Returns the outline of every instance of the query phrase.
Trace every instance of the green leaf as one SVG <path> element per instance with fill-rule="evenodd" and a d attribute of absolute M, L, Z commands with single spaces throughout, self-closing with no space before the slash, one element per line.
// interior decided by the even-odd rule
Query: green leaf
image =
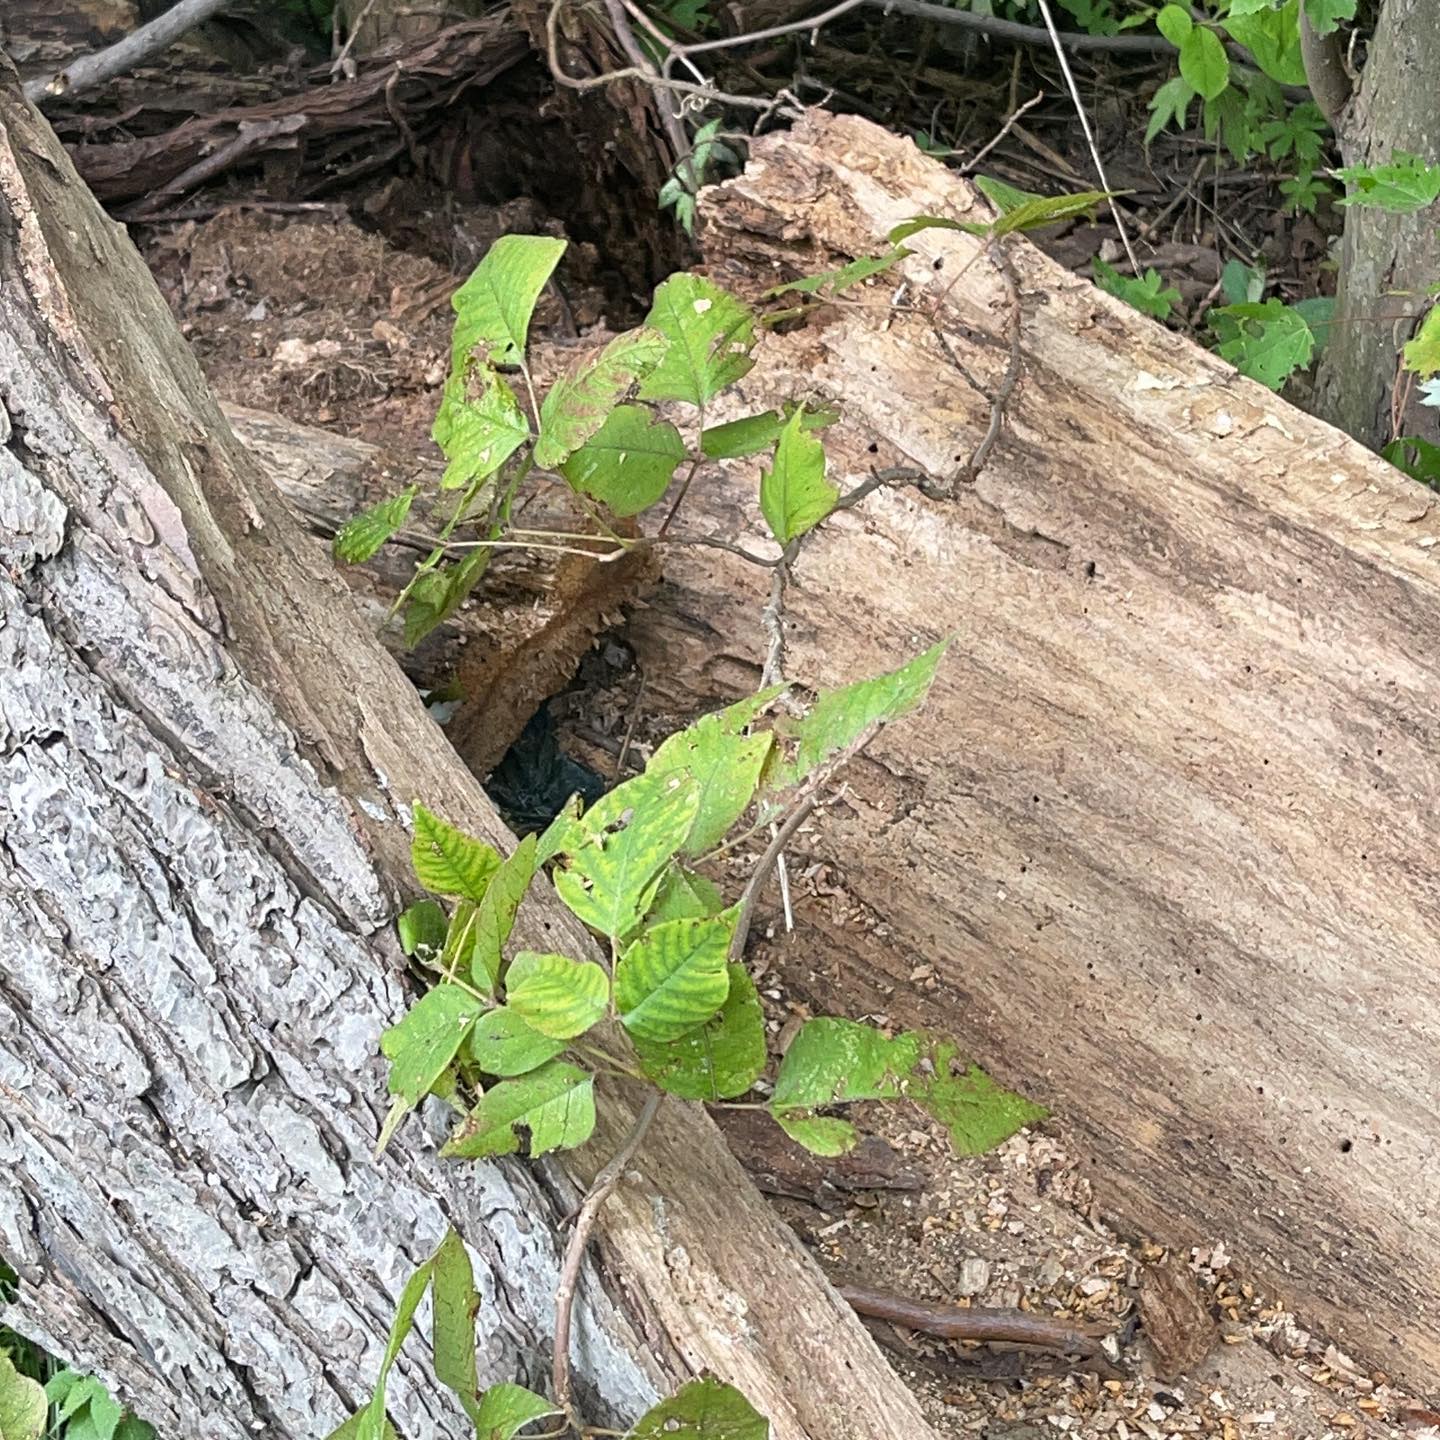
<path fill-rule="evenodd" d="M 1315 354 L 1317 358 L 1328 340 L 1335 313 L 1336 302 L 1334 297 L 1316 296 L 1298 301 L 1291 307 L 1306 323 L 1315 339 Z"/>
<path fill-rule="evenodd" d="M 1288 0 L 1282 7 L 1241 15 L 1233 11 L 1220 18 L 1220 24 L 1233 39 L 1249 50 L 1259 67 L 1272 79 L 1282 84 L 1304 85 L 1306 81 L 1303 59 L 1300 49 L 1298 21 L 1298 0 Z"/>
<path fill-rule="evenodd" d="M 362 1425 L 371 1427 L 367 1407 L 354 1414 L 329 1434 L 326 1440 L 359 1440 Z M 387 1418 L 382 1429 L 383 1440 L 398 1440 L 397 1434 Z M 131 1440 L 124 1432 L 125 1427 L 122 1426 L 121 1440 Z M 135 1437 L 135 1440 L 154 1440 L 153 1434 L 151 1437 Z M 374 1436 L 373 1428 L 367 1428 L 366 1433 Z"/>
<path fill-rule="evenodd" d="M 700 795 L 698 783 L 686 773 L 678 772 L 662 776 L 640 776 L 610 791 L 577 821 L 565 842 L 567 865 L 554 871 L 553 879 L 557 895 L 582 922 L 604 935 L 617 939 L 631 933 L 649 908 L 665 866 L 685 842 L 698 811 Z"/>
<path fill-rule="evenodd" d="M 776 444 L 785 426 L 797 412 L 803 412 L 802 427 L 808 431 L 818 431 L 836 423 L 839 418 L 839 410 L 832 408 L 811 408 L 788 404 L 778 411 L 766 411 L 705 429 L 701 435 L 701 450 L 705 457 L 713 460 L 745 458 L 769 449 Z"/>
<path fill-rule="evenodd" d="M 152 1425 L 133 1416 L 127 1416 L 121 1423 L 116 1431 L 115 1440 L 157 1440 L 157 1433 Z M 395 1440 L 393 1431 L 387 1425 L 386 1440 Z"/>
<path fill-rule="evenodd" d="M 673 1396 L 650 1409 L 629 1432 L 625 1440 L 768 1440 L 770 1432 L 769 1422 L 756 1411 L 738 1390 L 711 1377 L 688 1382 Z"/>
<path fill-rule="evenodd" d="M 1011 185 L 994 177 L 980 175 L 974 178 L 974 184 L 991 203 L 999 213 L 1004 214 L 1032 201 L 1044 198 L 1037 192 L 1030 192 Z"/>
<path fill-rule="evenodd" d="M 631 1036 L 643 1073 L 661 1088 L 684 1099 L 710 1101 L 733 1098 L 747 1092 L 763 1072 L 767 1058 L 763 1014 L 755 986 L 744 966 L 734 963 L 727 967 L 729 993 L 720 1013 L 701 1027 L 672 1042 L 655 1043 Z"/>
<path fill-rule="evenodd" d="M 538 1032 L 508 1006 L 501 1006 L 482 1015 L 471 1032 L 470 1055 L 483 1074 L 505 1077 L 520 1075 L 537 1068 L 563 1051 L 568 1043 L 563 1039 L 553 1039 Z"/>
<path fill-rule="evenodd" d="M 941 229 L 979 236 L 991 234 L 991 225 L 983 223 L 960 221 L 944 217 L 922 215 L 914 217 L 892 228 L 886 236 L 890 245 L 896 245 L 916 234 L 931 229 Z"/>
<path fill-rule="evenodd" d="M 952 1073 L 955 1047 L 947 1041 L 935 1043 L 930 1058 L 931 1075 L 922 1093 L 913 1092 L 911 1097 L 948 1131 L 954 1148 L 961 1155 L 979 1155 L 994 1148 L 1022 1128 L 1045 1118 L 1047 1110 L 998 1085 L 977 1066 L 971 1065 L 959 1073 Z"/>
<path fill-rule="evenodd" d="M 388 1091 L 413 1107 L 426 1095 L 455 1058 L 469 1030 L 483 1009 L 483 1002 L 454 984 L 440 984 L 425 992 L 396 1025 L 383 1032 L 380 1043 L 382 1052 L 391 1062 Z"/>
<path fill-rule="evenodd" d="M 1221 41 L 1214 32 L 1203 26 L 1196 26 L 1180 46 L 1179 65 L 1181 76 L 1205 99 L 1215 99 L 1229 84 L 1229 61 Z"/>
<path fill-rule="evenodd" d="M 880 256 L 859 258 L 842 267 L 808 276 L 775 287 L 765 292 L 764 298 L 769 299 L 791 292 L 832 297 L 842 291 L 890 269 L 912 252 L 897 246 Z"/>
<path fill-rule="evenodd" d="M 785 425 L 776 446 L 772 469 L 762 474 L 760 493 L 761 510 L 776 540 L 783 546 L 812 529 L 832 511 L 839 492 L 825 477 L 825 454 L 823 445 L 803 428 L 804 410 L 802 405 Z"/>
<path fill-rule="evenodd" d="M 1350 188 L 1348 193 L 1336 203 L 1344 206 L 1355 205 L 1379 209 L 1393 213 L 1412 213 L 1430 206 L 1440 197 L 1440 165 L 1428 164 L 1415 155 L 1397 150 L 1389 163 L 1378 166 L 1351 166 L 1335 170 L 1333 174 Z"/>
<path fill-rule="evenodd" d="M 1222 293 L 1229 304 L 1254 303 L 1262 298 L 1266 283 L 1265 271 L 1232 258 L 1226 262 L 1221 275 Z"/>
<path fill-rule="evenodd" d="M 754 363 L 750 353 L 755 343 L 754 317 L 748 307 L 704 277 L 680 271 L 657 287 L 652 308 L 644 324 L 660 331 L 670 343 L 664 358 L 639 388 L 640 397 L 649 400 L 683 400 L 699 406 L 749 372 Z"/>
<path fill-rule="evenodd" d="M 412 1329 L 416 1312 L 432 1277 L 433 1261 L 427 1261 L 411 1275 L 404 1288 L 389 1333 L 382 1363 L 371 1400 L 359 1413 L 352 1433 L 356 1440 L 384 1440 L 391 1433 L 386 1416 L 386 1393 L 389 1373 L 400 1350 Z"/>
<path fill-rule="evenodd" d="M 816 1115 L 803 1110 L 771 1109 L 772 1117 L 790 1137 L 813 1153 L 828 1157 L 832 1157 L 847 1153 L 855 1147 L 859 1140 L 859 1134 L 851 1123 L 843 1119 Z"/>
<path fill-rule="evenodd" d="M 464 360 L 476 346 L 482 347 L 484 360 L 493 365 L 519 365 L 524 359 L 530 320 L 536 303 L 566 247 L 564 240 L 540 236 L 506 235 L 492 245 L 463 286 L 451 297 L 456 316 L 453 341 L 452 370 L 463 373 Z"/>
<path fill-rule="evenodd" d="M 667 870 L 646 917 L 647 926 L 653 926 L 675 920 L 689 918 L 701 918 L 718 914 L 725 908 L 723 898 L 717 888 L 708 879 L 677 864 L 672 864 Z"/>
<path fill-rule="evenodd" d="M 48 1411 L 45 1389 L 35 1380 L 19 1373 L 9 1354 L 0 1349 L 0 1440 L 39 1440 L 46 1430 Z"/>
<path fill-rule="evenodd" d="M 47 1385 L 46 1395 L 56 1406 L 58 1420 L 67 1421 L 78 1416 L 95 1402 L 110 1399 L 103 1384 L 98 1378 L 67 1370 L 61 1374 L 67 1381 L 63 1386 L 57 1385 L 53 1396 Z"/>
<path fill-rule="evenodd" d="M 1418 437 L 1402 436 L 1388 443 L 1381 451 L 1382 458 L 1395 465 L 1411 478 L 1440 490 L 1440 446 Z"/>
<path fill-rule="evenodd" d="M 1194 29 L 1194 23 L 1188 10 L 1176 4 L 1167 4 L 1158 13 L 1155 23 L 1161 34 L 1179 50 Z"/>
<path fill-rule="evenodd" d="M 98 1393 L 92 1395 L 87 1414 L 97 1440 L 112 1440 L 124 1414 L 123 1408 L 101 1384 L 98 1389 Z"/>
<path fill-rule="evenodd" d="M 1026 232 L 1085 215 L 1092 216 L 1098 203 L 1111 197 L 1108 191 L 1087 191 L 1073 194 L 1041 198 L 1027 202 L 1008 211 L 995 221 L 989 232 L 996 237 L 1012 233 Z"/>
<path fill-rule="evenodd" d="M 481 1300 L 475 1288 L 472 1265 L 464 1243 L 452 1227 L 447 1232 L 432 1261 L 433 1277 L 432 1353 L 436 1379 L 456 1394 L 467 1414 L 475 1419 L 479 1406 L 476 1354 L 475 1322 Z"/>
<path fill-rule="evenodd" d="M 521 1130 L 529 1131 L 528 1153 L 532 1159 L 554 1150 L 574 1148 L 584 1143 L 593 1131 L 595 1120 L 593 1077 L 569 1063 L 554 1059 L 518 1079 L 502 1080 L 486 1092 L 453 1133 L 440 1153 L 448 1157 L 480 1158 L 518 1153 L 521 1147 Z"/>
<path fill-rule="evenodd" d="M 770 788 L 780 788 L 798 782 L 831 755 L 851 744 L 874 722 L 889 722 L 918 706 L 925 699 L 950 640 L 946 638 L 895 671 L 821 694 L 808 714 L 785 728 L 799 743 L 792 763 L 779 766 Z"/>
<path fill-rule="evenodd" d="M 1162 321 L 1168 319 L 1175 304 L 1182 298 L 1175 288 L 1162 288 L 1164 282 L 1160 273 L 1151 267 L 1141 279 L 1124 276 L 1097 257 L 1092 262 L 1097 284 L 1101 289 L 1124 301 L 1140 311 Z"/>
<path fill-rule="evenodd" d="M 637 515 L 657 502 L 663 495 L 679 463 L 686 457 L 686 446 L 675 426 L 643 407 L 624 405 L 614 408 L 596 434 L 566 459 L 560 470 L 572 488 L 605 504 L 618 517 Z"/>
<path fill-rule="evenodd" d="M 1189 106 L 1196 96 L 1196 92 L 1182 77 L 1176 76 L 1159 87 L 1149 104 L 1151 115 L 1144 138 L 1146 147 L 1172 122 L 1177 129 L 1184 129 Z"/>
<path fill-rule="evenodd" d="M 342 563 L 355 564 L 369 560 L 404 524 L 419 486 L 412 485 L 397 495 L 373 504 L 346 522 L 335 535 L 332 546 L 334 557 Z"/>
<path fill-rule="evenodd" d="M 902 1098 L 916 1081 L 919 1065 L 924 1053 L 922 1036 L 912 1032 L 890 1038 L 872 1026 L 849 1020 L 825 1017 L 807 1021 L 795 1036 L 782 1062 L 771 1101 L 772 1114 L 789 1109 L 809 1109 L 841 1102 Z"/>
<path fill-rule="evenodd" d="M 680 919 L 652 926 L 621 955 L 615 971 L 615 1002 L 623 1025 L 635 1037 L 661 1043 L 676 1039 L 707 1021 L 722 1007 L 729 990 L 727 959 L 739 912 L 736 906 L 717 916 Z"/>
<path fill-rule="evenodd" d="M 410 905 L 397 919 L 398 936 L 404 954 L 410 957 L 433 958 L 439 955 L 445 944 L 449 923 L 444 909 L 433 900 L 425 899 Z"/>
<path fill-rule="evenodd" d="M 699 787 L 699 801 L 695 819 L 680 852 L 692 857 L 704 854 L 718 844 L 751 803 L 774 740 L 768 731 L 750 735 L 736 734 L 724 712 L 705 716 L 689 727 L 668 737 L 656 750 L 646 767 L 646 773 L 657 777 L 679 771 L 693 776 Z"/>
<path fill-rule="evenodd" d="M 413 807 L 412 865 L 419 881 L 426 889 L 438 894 L 458 895 L 478 902 L 482 899 L 489 882 L 501 865 L 500 857 L 493 847 L 449 825 L 416 801 Z"/>
<path fill-rule="evenodd" d="M 440 481 L 442 489 L 460 489 L 493 474 L 530 439 L 530 426 L 510 385 L 488 366 L 472 366 L 469 376 L 456 376 L 447 381 L 432 429 L 432 437 L 445 455 L 448 463 Z"/>
<path fill-rule="evenodd" d="M 617 405 L 630 394 L 638 382 L 651 373 L 668 352 L 668 339 L 658 329 L 642 327 L 617 335 L 595 355 L 583 361 L 553 384 L 540 409 L 540 435 L 533 452 L 536 465 L 553 469 L 598 433 Z"/>
<path fill-rule="evenodd" d="M 490 1387 L 483 1395 L 475 1420 L 477 1440 L 511 1440 L 522 1427 L 547 1416 L 562 1413 L 555 1405 L 541 1396 L 517 1384 L 502 1383 Z"/>
<path fill-rule="evenodd" d="M 435 570 L 419 575 L 412 586 L 406 609 L 404 631 L 406 646 L 412 648 L 459 609 L 487 569 L 491 554 L 489 548 L 477 547 L 458 562 L 447 563 Z"/>
<path fill-rule="evenodd" d="M 1341 23 L 1353 20 L 1357 12 L 1357 0 L 1304 0 L 1305 15 L 1316 34 L 1323 37 L 1337 30 Z"/>
<path fill-rule="evenodd" d="M 537 866 L 537 839 L 533 834 L 525 837 L 494 874 L 475 913 L 471 976 L 473 984 L 485 994 L 492 994 L 499 980 L 504 947 L 512 931 L 518 909 L 533 879 Z"/>
<path fill-rule="evenodd" d="M 604 1017 L 611 987 L 605 971 L 595 962 L 574 960 L 560 955 L 526 951 L 518 955 L 510 965 L 506 979 L 506 997 L 509 1008 L 536 1031 L 553 1039 L 567 1040 L 579 1036 Z"/>
<path fill-rule="evenodd" d="M 1310 363 L 1314 349 L 1314 336 L 1304 319 L 1293 308 L 1276 299 L 1263 302 L 1212 308 L 1205 317 L 1218 338 L 1218 354 L 1236 366 L 1241 373 L 1278 391 L 1292 373 Z"/>

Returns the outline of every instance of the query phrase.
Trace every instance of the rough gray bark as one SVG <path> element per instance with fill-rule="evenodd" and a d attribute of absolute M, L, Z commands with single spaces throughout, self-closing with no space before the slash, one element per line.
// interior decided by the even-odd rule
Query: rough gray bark
<path fill-rule="evenodd" d="M 856 762 L 845 797 L 794 844 L 792 876 L 820 868 L 822 896 L 794 883 L 799 926 L 785 971 L 794 997 L 831 1013 L 877 1013 L 954 1030 L 995 1074 L 1056 1110 L 1113 1220 L 1176 1246 L 1221 1238 L 1248 1279 L 1268 1284 L 1319 1330 L 1424 1390 L 1440 1375 L 1440 1126 L 1440 969 L 1435 965 L 1436 736 L 1440 734 L 1440 519 L 1435 496 L 1336 432 L 1018 242 L 1024 370 L 999 443 L 977 481 L 946 501 L 883 488 L 805 542 L 788 608 L 788 674 L 802 685 L 835 685 L 883 670 L 951 631 L 957 636 L 925 707 Z M 844 490 L 886 464 L 951 476 L 984 432 L 1008 348 L 1005 289 L 971 237 L 931 230 L 908 240 L 909 308 L 889 309 L 893 275 L 786 334 L 770 334 L 723 417 L 812 396 L 839 404 L 843 420 L 826 434 L 832 480 Z M 883 251 L 887 230 L 913 214 L 980 218 L 970 187 L 904 140 L 857 119 L 818 117 L 756 144 L 746 175 L 704 194 L 702 233 L 711 274 L 771 284 Z M 627 629 L 647 678 L 646 717 L 709 709 L 754 685 L 765 644 L 754 618 L 769 577 L 723 551 L 682 548 L 666 556 L 666 584 Z M 684 528 L 759 547 L 755 463 L 697 478 L 685 503 Z"/>
<path fill-rule="evenodd" d="M 441 1165 L 418 1121 L 376 1163 L 370 1154 L 384 1097 L 376 1040 L 408 999 L 389 924 L 405 881 L 408 805 L 421 795 L 457 823 L 506 845 L 504 828 L 267 479 L 230 433 L 125 232 L 107 220 L 0 62 L 0 955 L 0 1250 L 21 1274 L 21 1296 L 2 1318 L 105 1380 L 168 1435 L 313 1437 L 340 1420 L 371 1379 L 403 1279 L 453 1221 L 471 1246 L 481 1290 L 484 1377 L 540 1381 L 545 1372 L 562 1220 L 576 1191 L 556 1167 Z M 668 1105 L 601 1232 L 605 1266 L 586 1283 L 575 1359 L 594 1414 L 628 1420 L 658 1390 L 707 1366 L 739 1384 L 787 1440 L 872 1436 L 893 1416 L 907 1434 L 929 1434 L 915 1406 L 856 1322 L 741 1174 L 701 1112 Z M 414 1436 L 462 1433 L 425 1381 L 413 1350 L 392 1392 L 395 1419 Z M 520 934 L 529 944 L 586 953 L 587 939 L 547 893 L 527 903 Z M 633 1096 L 610 1096 L 601 1138 L 573 1159 L 581 1183 L 601 1165 L 634 1114 Z"/>
<path fill-rule="evenodd" d="M 1440 277 L 1440 211 L 1440 204 L 1407 216 L 1355 205 L 1346 209 L 1334 326 L 1318 367 L 1315 412 L 1374 449 L 1398 434 L 1416 435 L 1440 444 L 1440 411 L 1396 395 L 1401 349 L 1434 299 L 1430 292 Z M 1440 77 L 1440 26 L 1431 0 L 1384 0 L 1359 86 L 1341 121 L 1340 140 L 1346 164 L 1381 164 L 1403 151 L 1440 164 L 1440 109 L 1433 100 Z"/>

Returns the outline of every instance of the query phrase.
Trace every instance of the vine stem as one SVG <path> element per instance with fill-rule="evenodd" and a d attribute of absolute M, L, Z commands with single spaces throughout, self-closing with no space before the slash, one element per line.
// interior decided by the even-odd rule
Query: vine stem
<path fill-rule="evenodd" d="M 568 1241 L 557 1288 L 552 1384 L 555 1401 L 562 1409 L 576 1433 L 585 1434 L 585 1429 L 574 1407 L 570 1356 L 573 1314 L 580 1272 L 588 1242 L 601 1209 L 619 1182 L 643 1141 L 664 1099 L 663 1093 L 657 1090 L 648 1097 L 627 1137 L 620 1148 L 595 1177 L 576 1214 L 574 1227 Z"/>

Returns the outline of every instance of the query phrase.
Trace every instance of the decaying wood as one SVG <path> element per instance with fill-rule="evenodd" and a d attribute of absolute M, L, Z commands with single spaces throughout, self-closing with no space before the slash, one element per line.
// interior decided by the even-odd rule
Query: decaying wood
<path fill-rule="evenodd" d="M 795 853 L 828 861 L 845 903 L 799 901 L 805 963 L 790 966 L 798 999 L 954 1029 L 998 1076 L 1052 1106 L 1094 1162 L 1087 1170 L 1114 1216 L 1177 1246 L 1221 1237 L 1239 1264 L 1352 1351 L 1427 1389 L 1440 1371 L 1440 1128 L 1440 968 L 1434 963 L 1440 714 L 1440 521 L 1434 497 L 1350 441 L 1016 242 L 1023 301 L 1023 377 L 988 465 L 949 502 L 886 487 L 830 522 L 801 555 L 789 604 L 787 673 L 806 685 L 831 685 L 888 669 L 950 631 L 956 636 L 929 703 L 858 762 L 845 804 L 830 808 Z M 932 229 L 908 241 L 909 308 L 889 309 L 895 275 L 788 334 L 768 336 L 730 414 L 816 393 L 840 402 L 846 419 L 830 433 L 831 477 L 844 489 L 878 466 L 909 465 L 943 481 L 963 463 L 990 419 L 988 390 L 1005 370 L 1005 289 L 968 237 Z M 760 141 L 745 177 L 705 194 L 706 255 L 717 279 L 757 287 L 884 250 L 887 229 L 917 213 L 976 219 L 986 212 L 966 185 L 904 141 L 856 119 L 815 117 L 789 135 Z M 765 574 L 714 549 L 667 554 L 667 582 L 628 630 L 651 682 L 646 705 L 679 716 L 734 698 L 760 674 Z M 685 524 L 758 544 L 753 465 L 693 485 Z M 949 286 L 939 317 L 947 353 L 926 315 Z M 935 967 L 926 989 L 909 978 L 921 961 Z"/>
<path fill-rule="evenodd" d="M 530 46 L 504 9 L 479 20 L 454 25 L 414 46 L 381 52 L 360 62 L 355 78 L 334 80 L 327 65 L 312 72 L 307 89 L 270 101 L 197 115 L 174 128 L 133 140 L 77 145 L 70 152 L 82 177 L 107 205 L 145 197 L 145 209 L 158 208 L 223 170 L 277 155 L 290 159 L 290 170 L 305 177 L 286 188 L 291 198 L 301 198 L 380 167 L 417 145 L 463 91 L 486 85 L 528 56 Z"/>
<path fill-rule="evenodd" d="M 625 606 L 649 588 L 659 571 L 652 551 L 645 551 L 612 563 L 521 548 L 498 551 L 472 600 L 416 647 L 405 647 L 402 627 L 385 619 L 429 544 L 419 541 L 386 546 L 367 565 L 342 570 L 369 621 L 415 683 L 424 690 L 456 691 L 457 702 L 446 733 L 471 772 L 484 778 L 519 736 L 538 706 L 567 685 L 597 636 L 622 622 Z M 417 482 L 420 486 L 411 524 L 421 537 L 437 533 L 447 506 L 439 502 L 441 466 L 424 459 L 401 460 L 375 446 L 244 407 L 226 405 L 225 414 L 240 440 L 259 460 L 314 534 L 327 540 L 358 511 Z M 590 523 L 561 483 L 540 478 L 520 497 L 527 525 L 572 532 Z"/>
<path fill-rule="evenodd" d="M 253 458 L 235 442 L 134 248 L 103 215 L 6 65 L 0 68 L 0 699 L 0 952 L 0 1249 L 22 1280 L 2 1318 L 103 1379 L 168 1435 L 322 1435 L 366 1391 L 403 1278 L 453 1221 L 470 1243 L 482 1293 L 481 1374 L 543 1383 L 562 1223 L 576 1192 L 556 1166 L 441 1164 L 416 1120 L 378 1162 L 370 1154 L 385 1096 L 376 1039 L 407 1002 L 390 923 L 406 881 L 408 804 L 422 795 L 454 821 L 503 845 L 511 838 Z M 575 1360 L 590 1413 L 626 1421 L 657 1389 L 706 1367 L 738 1383 L 788 1440 L 930 1433 L 911 1398 L 695 1108 L 667 1103 L 647 1140 L 640 1176 L 621 1186 L 600 1224 L 605 1265 L 585 1283 Z M 392 1379 L 391 1406 L 405 1434 L 445 1436 L 469 1432 L 425 1378 L 417 1350 Z M 526 904 L 521 943 L 587 954 L 589 941 L 547 893 Z M 583 1184 L 634 1119 L 635 1097 L 620 1095 L 604 1111 L 604 1133 L 574 1163 Z"/>

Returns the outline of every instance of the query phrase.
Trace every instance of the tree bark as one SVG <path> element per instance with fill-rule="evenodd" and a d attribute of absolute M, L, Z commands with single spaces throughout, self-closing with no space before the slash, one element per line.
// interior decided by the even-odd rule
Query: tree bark
<path fill-rule="evenodd" d="M 0 67 L 0 771 L 0 1166 L 0 1250 L 21 1275 L 20 1297 L 3 1318 L 90 1371 L 168 1434 L 316 1436 L 367 1392 L 403 1279 L 453 1221 L 471 1245 L 483 1297 L 481 1363 L 485 1378 L 539 1382 L 546 1370 L 558 1249 L 576 1188 L 554 1165 L 440 1165 L 422 1122 L 410 1122 L 379 1162 L 370 1157 L 384 1096 L 376 1039 L 408 999 L 390 923 L 407 880 L 407 809 L 416 795 L 499 845 L 510 837 L 254 460 L 234 440 L 124 231 L 107 221 L 5 65 Z M 738 1383 L 786 1440 L 929 1433 L 913 1400 L 693 1107 L 668 1105 L 602 1227 L 605 1265 L 585 1282 L 576 1358 L 588 1410 L 624 1422 L 673 1381 L 707 1367 Z M 403 1432 L 441 1437 L 463 1433 L 411 1351 L 392 1383 L 392 1411 Z M 522 917 L 522 942 L 588 954 L 588 940 L 547 892 Z M 603 1135 L 572 1166 L 581 1184 L 603 1163 L 634 1116 L 635 1097 L 618 1095 L 604 1109 Z"/>
<path fill-rule="evenodd" d="M 791 875 L 822 874 L 822 895 L 793 884 L 799 929 L 784 973 L 793 999 L 832 1013 L 877 1013 L 958 1033 L 979 1062 L 1059 1115 L 1113 1220 L 1175 1246 L 1222 1238 L 1248 1280 L 1271 1285 L 1314 1328 L 1424 1390 L 1440 1371 L 1440 1133 L 1440 971 L 1434 963 L 1440 662 L 1426 636 L 1440 632 L 1440 517 L 1434 496 L 1361 447 L 1017 242 L 1023 371 L 996 448 L 975 482 L 945 501 L 887 487 L 825 524 L 803 548 L 787 608 L 787 675 L 803 686 L 835 685 L 888 669 L 951 630 L 957 637 L 925 708 L 877 742 L 792 857 Z M 1009 350 L 1006 289 L 973 238 L 935 229 L 912 237 L 903 267 L 786 334 L 772 333 L 720 419 L 811 396 L 839 404 L 842 422 L 826 432 L 830 479 L 843 491 L 882 466 L 906 465 L 943 480 L 965 463 L 986 427 Z M 904 140 L 854 118 L 815 118 L 758 144 L 745 176 L 704 193 L 702 231 L 709 273 L 768 285 L 884 251 L 888 229 L 916 214 L 981 218 L 970 187 Z M 769 575 L 720 550 L 667 551 L 665 584 L 628 626 L 660 727 L 754 688 L 766 642 L 757 622 Z M 696 477 L 678 524 L 759 548 L 755 462 Z M 901 273 L 909 284 L 906 307 L 887 305 Z"/>
<path fill-rule="evenodd" d="M 1400 369 L 1400 350 L 1434 300 L 1431 290 L 1440 278 L 1440 204 L 1412 214 L 1393 214 L 1376 208 L 1353 206 L 1346 208 L 1335 321 L 1317 372 L 1316 413 L 1374 449 L 1400 433 L 1440 443 L 1440 411 L 1417 404 L 1413 395 L 1396 387 L 1405 377 Z M 1440 110 L 1433 102 L 1435 79 L 1440 75 L 1440 32 L 1433 6 L 1423 0 L 1385 0 L 1357 91 L 1341 121 L 1340 141 L 1347 164 L 1381 164 L 1406 151 L 1431 164 L 1440 163 Z"/>

